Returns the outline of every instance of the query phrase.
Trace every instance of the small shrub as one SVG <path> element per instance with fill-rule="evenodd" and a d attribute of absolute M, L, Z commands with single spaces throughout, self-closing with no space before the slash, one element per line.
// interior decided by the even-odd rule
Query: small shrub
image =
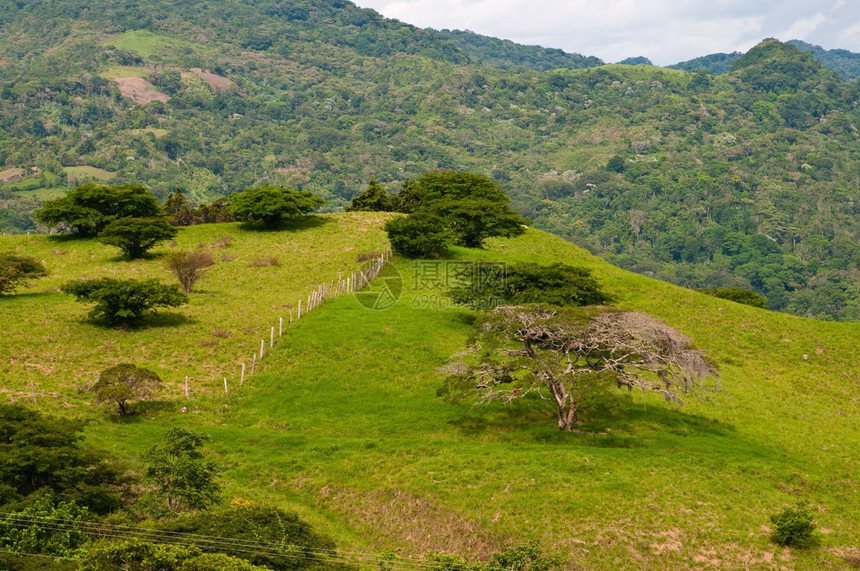
<path fill-rule="evenodd" d="M 171 253 L 165 260 L 166 267 L 178 278 L 183 292 L 187 293 L 191 293 L 194 284 L 203 277 L 203 270 L 214 265 L 214 262 L 211 253 L 201 250 L 194 250 L 192 251 Z"/>
<path fill-rule="evenodd" d="M 275 257 L 264 257 L 262 258 L 256 258 L 249 262 L 249 266 L 254 267 L 259 267 L 280 266 L 279 260 Z"/>
<path fill-rule="evenodd" d="M 219 338 L 227 338 L 231 337 L 229 332 L 219 328 L 214 328 L 211 332 L 212 336 Z"/>
<path fill-rule="evenodd" d="M 211 247 L 216 248 L 225 248 L 229 247 L 232 243 L 234 239 L 232 236 L 223 236 L 216 239 L 212 242 Z"/>
<path fill-rule="evenodd" d="M 768 301 L 766 297 L 749 290 L 742 288 L 734 287 L 732 288 L 712 288 L 697 290 L 703 293 L 716 297 L 759 308 L 766 309 Z"/>
<path fill-rule="evenodd" d="M 779 514 L 770 516 L 770 520 L 775 527 L 770 539 L 778 545 L 801 549 L 809 547 L 814 543 L 813 533 L 815 527 L 811 513 L 805 507 L 799 506 L 795 508 L 787 508 Z"/>
<path fill-rule="evenodd" d="M 230 254 L 226 254 L 222 255 L 221 260 L 223 262 L 231 262 L 236 260 L 238 258 L 234 255 Z"/>
<path fill-rule="evenodd" d="M 30 280 L 46 276 L 48 272 L 43 264 L 31 256 L 20 256 L 5 252 L 0 252 L 0 295 L 11 292 L 17 287 L 25 283 Z"/>
<path fill-rule="evenodd" d="M 97 402 L 113 402 L 118 405 L 120 416 L 126 416 L 132 414 L 132 410 L 128 404 L 129 399 L 142 400 L 147 399 L 153 390 L 157 390 L 163 382 L 156 373 L 144 368 L 139 368 L 132 364 L 124 363 L 107 369 L 102 372 L 91 390 L 96 396 Z"/>
<path fill-rule="evenodd" d="M 361 263 L 376 260 L 383 254 L 378 251 L 370 251 L 372 252 L 362 253 L 358 254 L 357 261 Z"/>

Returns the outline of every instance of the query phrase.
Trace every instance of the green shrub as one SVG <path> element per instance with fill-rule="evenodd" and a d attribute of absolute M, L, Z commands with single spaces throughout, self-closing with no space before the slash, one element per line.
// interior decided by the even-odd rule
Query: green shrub
<path fill-rule="evenodd" d="M 91 389 L 99 402 L 112 402 L 118 405 L 120 415 L 125 416 L 134 413 L 128 404 L 129 400 L 147 399 L 151 391 L 161 386 L 162 381 L 158 375 L 147 369 L 139 368 L 132 364 L 125 363 L 114 366 L 103 371 Z"/>
<path fill-rule="evenodd" d="M 140 280 L 130 279 L 103 278 L 94 280 L 81 280 L 68 282 L 61 287 L 62 292 L 75 296 L 78 301 L 96 303 L 95 307 L 91 310 L 90 315 L 93 319 L 102 320 L 111 325 L 129 326 L 148 313 L 154 313 L 157 307 L 175 307 L 188 302 L 187 296 L 178 290 L 178 286 L 169 286 L 161 284 L 157 279 Z"/>
<path fill-rule="evenodd" d="M 770 539 L 778 545 L 801 549 L 811 546 L 814 542 L 813 533 L 815 526 L 811 513 L 805 507 L 799 506 L 795 508 L 787 508 L 779 514 L 769 516 L 775 528 Z"/>
<path fill-rule="evenodd" d="M 230 199 L 232 216 L 238 221 L 252 223 L 262 222 L 267 227 L 274 228 L 284 221 L 293 218 L 306 214 L 325 203 L 324 200 L 306 191 L 298 191 L 282 187 L 263 186 L 258 188 L 249 189 L 233 195 Z"/>
<path fill-rule="evenodd" d="M 157 199 L 145 187 L 138 185 L 106 186 L 87 184 L 78 187 L 70 191 L 62 198 L 47 201 L 33 214 L 37 220 L 49 226 L 65 225 L 82 236 L 96 235 L 114 220 L 127 217 L 153 217 L 161 214 Z"/>
<path fill-rule="evenodd" d="M 410 215 L 389 220 L 384 227 L 394 252 L 409 258 L 435 258 L 440 256 L 447 248 L 451 244 L 452 236 L 445 228 L 444 222 L 436 216 L 419 212 Z"/>
<path fill-rule="evenodd" d="M 30 280 L 46 276 L 47 270 L 43 264 L 31 256 L 20 256 L 7 252 L 2 252 L 0 255 L 0 295 L 11 292 L 18 286 Z"/>
<path fill-rule="evenodd" d="M 701 292 L 718 298 L 725 299 L 739 303 L 765 309 L 767 306 L 768 301 L 766 297 L 744 288 L 733 287 L 731 288 L 711 288 L 696 290 Z"/>

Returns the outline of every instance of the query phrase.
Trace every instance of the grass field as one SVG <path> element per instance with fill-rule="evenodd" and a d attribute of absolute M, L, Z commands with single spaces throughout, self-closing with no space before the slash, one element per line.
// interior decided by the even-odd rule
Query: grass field
<path fill-rule="evenodd" d="M 325 215 L 324 222 L 275 233 L 254 233 L 232 224 L 187 228 L 178 239 L 183 248 L 233 235 L 233 244 L 220 251 L 240 258 L 214 267 L 180 317 L 163 317 L 141 331 L 109 332 L 81 320 L 86 310 L 52 289 L 74 275 L 155 275 L 168 279 L 157 258 L 131 264 L 117 260 L 112 249 L 93 242 L 55 241 L 45 237 L 2 237 L 0 244 L 45 257 L 55 275 L 18 295 L 0 300 L 0 318 L 6 326 L 0 349 L 14 358 L 0 370 L 9 398 L 26 399 L 26 383 L 34 379 L 43 396 L 39 409 L 92 418 L 87 438 L 135 467 L 140 454 L 173 425 L 209 432 L 229 498 L 242 497 L 292 508 L 346 548 L 396 552 L 405 558 L 439 550 L 481 556 L 530 538 L 568 557 L 568 568 L 604 569 L 729 568 L 847 569 L 860 558 L 860 475 L 859 325 L 816 322 L 733 304 L 619 270 L 559 239 L 534 230 L 516 239 L 491 241 L 485 250 L 453 249 L 453 260 L 561 261 L 588 266 L 625 308 L 649 312 L 689 335 L 722 368 L 721 390 L 710 404 L 690 399 L 683 408 L 669 407 L 652 395 L 633 394 L 622 410 L 596 419 L 579 433 L 558 432 L 552 408 L 537 399 L 485 408 L 448 404 L 435 396 L 441 379 L 434 370 L 468 342 L 473 313 L 447 305 L 413 279 L 421 266 L 394 258 L 393 265 L 403 277 L 404 290 L 396 306 L 372 312 L 351 295 L 329 302 L 294 325 L 262 363 L 261 372 L 227 398 L 217 392 L 224 368 L 236 371 L 241 355 L 250 355 L 279 315 L 315 284 L 356 267 L 355 254 L 384 246 L 380 215 Z M 126 357 L 155 368 L 172 382 L 164 400 L 140 406 L 140 414 L 123 422 L 73 389 L 103 368 Z M 814 508 L 821 546 L 804 553 L 778 548 L 768 541 L 768 516 L 800 501 Z M 190 369 L 207 389 L 188 402 L 181 397 L 178 379 Z M 275 252 L 282 266 L 251 269 L 246 261 Z M 227 339 L 211 335 L 216 326 L 230 333 Z"/>
<path fill-rule="evenodd" d="M 206 48 L 195 43 L 172 37 L 161 35 L 145 30 L 132 30 L 110 38 L 105 44 L 134 52 L 143 57 L 148 58 L 173 51 L 181 50 L 188 53 Z"/>
<path fill-rule="evenodd" d="M 92 180 L 101 181 L 108 181 L 115 177 L 116 173 L 88 165 L 80 166 L 68 166 L 63 169 L 67 174 L 69 186 L 75 186 L 84 182 Z"/>

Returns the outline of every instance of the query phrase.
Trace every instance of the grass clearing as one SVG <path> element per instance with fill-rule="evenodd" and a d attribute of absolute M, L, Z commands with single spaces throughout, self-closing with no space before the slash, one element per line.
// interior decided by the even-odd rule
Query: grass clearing
<path fill-rule="evenodd" d="M 170 52 L 191 53 L 206 49 L 202 46 L 188 41 L 173 37 L 157 34 L 147 30 L 131 30 L 107 40 L 105 44 L 134 52 L 143 57 L 148 58 L 162 54 L 166 54 Z"/>
<path fill-rule="evenodd" d="M 454 260 L 561 261 L 589 266 L 626 309 L 646 311 L 688 334 L 722 368 L 722 391 L 711 405 L 690 399 L 684 408 L 669 407 L 652 395 L 622 395 L 622 410 L 596 418 L 581 434 L 557 431 L 551 406 L 537 399 L 483 408 L 445 403 L 435 396 L 441 380 L 434 370 L 468 342 L 473 313 L 441 303 L 436 290 L 423 290 L 413 262 L 395 259 L 405 289 L 396 306 L 372 312 L 350 295 L 331 301 L 294 325 L 246 386 L 225 397 L 217 392 L 221 374 L 212 369 L 211 391 L 186 403 L 174 381 L 191 354 L 197 364 L 231 365 L 230 355 L 251 352 L 284 308 L 318 281 L 353 266 L 358 253 L 383 247 L 380 215 L 326 215 L 324 224 L 288 232 L 251 234 L 234 224 L 186 229 L 178 238 L 184 247 L 231 234 L 235 242 L 225 250 L 241 259 L 217 265 L 183 312 L 188 323 L 108 335 L 79 320 L 84 310 L 48 291 L 62 274 L 107 271 L 160 275 L 157 259 L 124 265 L 99 243 L 55 243 L 44 237 L 3 237 L 3 244 L 68 250 L 52 268 L 57 274 L 18 296 L 0 300 L 0 312 L 9 332 L 0 343 L 31 350 L 39 339 L 63 352 L 76 345 L 78 354 L 59 357 L 40 389 L 61 391 L 76 366 L 97 370 L 106 350 L 145 357 L 139 363 L 173 369 L 173 400 L 141 405 L 141 413 L 127 420 L 83 406 L 84 397 L 70 394 L 71 413 L 93 418 L 88 439 L 132 463 L 170 427 L 185 426 L 210 433 L 228 497 L 243 497 L 294 509 L 348 549 L 393 550 L 407 557 L 439 550 L 483 556 L 501 547 L 533 537 L 569 556 L 569 568 L 608 569 L 721 568 L 851 568 L 844 556 L 858 545 L 860 522 L 860 438 L 858 324 L 816 322 L 743 306 L 624 272 L 555 237 L 531 230 L 517 239 L 490 241 L 486 250 L 453 249 Z M 821 531 L 821 548 L 807 552 L 792 552 L 769 543 L 768 516 L 799 501 L 811 504 Z M 275 255 L 282 265 L 251 269 L 246 261 Z M 62 399 L 45 399 L 39 407 L 59 412 Z M 247 334 L 238 323 L 265 323 Z M 210 336 L 218 349 L 195 346 Z M 14 374 L 34 374 L 31 367 L 17 367 Z M 233 337 L 211 336 L 216 326 Z M 50 316 L 64 315 L 59 329 Z M 52 307 L 34 317 L 40 305 Z"/>
<path fill-rule="evenodd" d="M 72 166 L 64 167 L 63 169 L 67 176 L 69 186 L 76 186 L 88 181 L 109 181 L 115 177 L 116 173 L 112 172 L 96 167 L 88 165 L 83 165 L 79 166 Z"/>

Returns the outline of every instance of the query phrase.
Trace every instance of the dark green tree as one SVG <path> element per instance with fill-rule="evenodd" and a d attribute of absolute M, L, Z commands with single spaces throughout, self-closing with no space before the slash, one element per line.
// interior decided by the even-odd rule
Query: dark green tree
<path fill-rule="evenodd" d="M 230 199 L 232 215 L 239 221 L 252 223 L 261 222 L 269 228 L 274 228 L 286 220 L 306 214 L 325 203 L 324 200 L 308 192 L 294 190 L 282 187 L 263 186 L 258 188 L 247 189 L 242 192 L 232 195 Z"/>
<path fill-rule="evenodd" d="M 395 210 L 394 200 L 384 188 L 372 176 L 367 189 L 352 199 L 350 206 L 345 209 L 347 211 L 381 211 L 386 212 Z"/>
<path fill-rule="evenodd" d="M 386 222 L 384 229 L 387 233 L 393 251 L 400 255 L 410 258 L 435 258 L 440 256 L 452 242 L 452 235 L 445 227 L 445 222 L 436 216 L 422 212 L 418 212 L 410 215 L 392 219 Z"/>
<path fill-rule="evenodd" d="M 206 460 L 199 448 L 209 439 L 208 435 L 180 428 L 173 428 L 165 435 L 163 444 L 154 446 L 144 454 L 143 460 L 148 464 L 145 479 L 155 486 L 154 496 L 164 502 L 164 506 L 169 513 L 187 510 L 205 509 L 221 502 L 220 493 L 222 488 L 215 479 L 219 471 L 214 463 Z"/>
<path fill-rule="evenodd" d="M 168 222 L 175 226 L 187 226 L 193 224 L 194 217 L 192 209 L 187 200 L 182 189 L 176 188 L 168 197 L 163 207 L 163 213 Z"/>
<path fill-rule="evenodd" d="M 49 226 L 65 225 L 81 236 L 95 236 L 114 220 L 127 217 L 154 217 L 161 214 L 157 199 L 145 187 L 138 185 L 104 186 L 88 184 L 72 189 L 64 197 L 46 202 L 33 214 L 38 221 Z"/>
<path fill-rule="evenodd" d="M 95 395 L 98 402 L 111 402 L 117 405 L 121 416 L 126 416 L 134 413 L 127 401 L 134 400 L 143 400 L 148 399 L 152 392 L 157 391 L 162 384 L 161 378 L 155 373 L 147 369 L 138 367 L 132 364 L 123 363 L 102 371 L 97 381 L 90 389 Z"/>
<path fill-rule="evenodd" d="M 486 307 L 485 300 L 496 300 L 507 305 L 517 305 L 531 303 L 546 303 L 558 306 L 577 306 L 607 304 L 612 302 L 613 298 L 603 290 L 587 268 L 572 266 L 560 263 L 545 265 L 534 263 L 514 263 L 506 266 L 504 279 L 487 281 L 481 278 L 468 283 L 459 284 L 451 290 L 450 294 L 456 303 L 480 307 Z"/>
<path fill-rule="evenodd" d="M 188 301 L 188 297 L 175 286 L 162 285 L 157 279 L 140 280 L 132 279 L 101 278 L 93 280 L 81 280 L 68 282 L 61 287 L 61 291 L 74 296 L 78 301 L 97 304 L 90 312 L 90 317 L 97 320 L 103 320 L 113 326 L 131 326 L 148 313 L 154 313 L 158 307 L 176 307 Z"/>
<path fill-rule="evenodd" d="M 486 238 L 492 236 L 515 236 L 521 234 L 529 221 L 509 207 L 510 200 L 494 181 L 484 176 L 471 173 L 448 171 L 435 171 L 424 175 L 416 181 L 418 193 L 422 202 L 415 212 L 426 212 L 444 220 L 445 226 L 454 237 L 455 243 L 468 247 L 480 247 Z"/>
<path fill-rule="evenodd" d="M 242 559 L 219 553 L 204 553 L 200 548 L 193 546 L 151 543 L 137 539 L 99 543 L 88 549 L 86 554 L 81 558 L 77 571 L 127 570 L 132 571 L 262 571 L 267 568 L 255 566 Z"/>
<path fill-rule="evenodd" d="M 743 288 L 734 287 L 732 288 L 712 288 L 700 289 L 699 291 L 708 295 L 759 308 L 767 309 L 768 299 L 764 296 Z"/>
<path fill-rule="evenodd" d="M 118 247 L 127 258 L 134 259 L 142 257 L 153 247 L 157 244 L 173 238 L 178 234 L 179 230 L 162 218 L 141 218 L 127 217 L 115 220 L 106 226 L 98 236 L 100 242 Z"/>
<path fill-rule="evenodd" d="M 80 528 L 76 527 L 72 522 L 82 522 L 92 519 L 89 510 L 73 501 L 64 501 L 56 502 L 50 490 L 33 504 L 20 511 L 0 517 L 0 549 L 14 553 L 39 554 L 73 558 L 80 555 L 82 546 L 90 541 L 88 535 Z"/>
<path fill-rule="evenodd" d="M 41 490 L 50 490 L 58 501 L 73 501 L 97 513 L 103 514 L 119 508 L 124 482 L 114 463 L 107 463 L 105 457 L 82 444 L 83 425 L 77 421 L 46 416 L 21 405 L 0 404 L 0 464 L 0 504 L 27 502 L 26 498 Z"/>
<path fill-rule="evenodd" d="M 0 252 L 0 295 L 12 292 L 17 287 L 26 283 L 28 281 L 49 275 L 46 269 L 41 262 L 30 256 L 21 256 L 8 252 Z"/>

